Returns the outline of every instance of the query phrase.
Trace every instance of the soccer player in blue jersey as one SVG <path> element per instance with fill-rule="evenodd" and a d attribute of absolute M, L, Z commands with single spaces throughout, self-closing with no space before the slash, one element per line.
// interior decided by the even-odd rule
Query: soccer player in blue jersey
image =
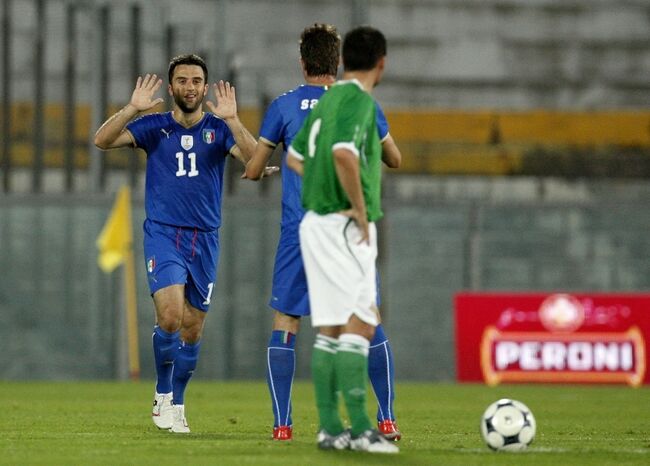
<path fill-rule="evenodd" d="M 144 250 L 148 281 L 156 312 L 156 323 L 152 338 L 157 377 L 152 418 L 156 427 L 176 433 L 190 433 L 185 416 L 184 399 L 185 389 L 196 367 L 204 322 L 216 283 L 216 271 L 219 253 L 219 236 L 224 168 L 226 157 L 230 154 L 246 163 L 256 144 L 255 140 L 238 119 L 235 90 L 227 81 L 213 84 L 217 102 L 205 101 L 211 113 L 203 112 L 203 102 L 208 93 L 208 71 L 204 60 L 196 55 L 188 54 L 172 58 L 168 70 L 168 92 L 175 102 L 172 112 L 143 114 L 163 102 L 163 98 L 153 98 L 163 82 L 155 74 L 139 77 L 129 103 L 105 122 L 96 133 L 94 143 L 103 150 L 129 146 L 143 149 L 147 154 L 145 195 Z"/>
<path fill-rule="evenodd" d="M 329 86 L 335 82 L 340 55 L 340 36 L 332 25 L 316 24 L 302 31 L 300 39 L 300 60 L 305 83 L 273 100 L 264 117 L 256 149 L 246 168 L 245 178 L 257 180 L 263 176 L 266 165 L 276 146 L 281 143 L 284 149 L 282 156 L 282 210 L 281 233 L 276 255 L 271 299 L 269 305 L 274 311 L 273 329 L 267 351 L 267 379 L 271 397 L 274 417 L 273 439 L 288 440 L 292 439 L 291 391 L 295 370 L 295 344 L 300 325 L 300 317 L 310 315 L 306 278 L 299 243 L 298 227 L 305 213 L 301 203 L 302 178 L 286 166 L 286 150 L 301 127 L 305 118 Z M 391 348 L 381 325 L 379 325 L 371 344 L 369 360 L 369 376 L 378 401 L 377 419 L 379 430 L 389 439 L 398 440 L 401 436 L 396 424 L 393 410 L 394 390 L 393 362 Z M 398 168 L 402 155 L 388 132 L 388 125 L 381 108 L 377 106 L 377 124 L 382 142 L 384 163 L 391 168 Z"/>

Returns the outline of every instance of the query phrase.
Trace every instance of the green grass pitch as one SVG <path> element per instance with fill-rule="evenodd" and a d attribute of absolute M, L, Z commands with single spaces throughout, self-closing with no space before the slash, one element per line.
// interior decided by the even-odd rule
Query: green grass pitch
<path fill-rule="evenodd" d="M 297 382 L 294 387 L 294 441 L 282 443 L 270 441 L 272 419 L 266 385 L 261 382 L 215 382 L 193 381 L 186 395 L 186 412 L 192 433 L 184 437 L 155 429 L 149 417 L 153 386 L 151 382 L 131 383 L 99 382 L 0 382 L 3 411 L 0 423 L 0 465 L 265 465 L 443 465 L 650 465 L 650 389 L 607 386 L 510 385 L 491 388 L 480 385 L 431 384 L 402 383 L 398 385 L 396 411 L 403 436 L 400 455 L 372 455 L 355 452 L 321 452 L 315 447 L 316 415 L 310 382 Z M 484 445 L 478 430 L 480 416 L 488 404 L 502 397 L 519 399 L 528 405 L 536 417 L 538 426 L 536 438 L 528 451 L 517 453 L 494 453 Z"/>

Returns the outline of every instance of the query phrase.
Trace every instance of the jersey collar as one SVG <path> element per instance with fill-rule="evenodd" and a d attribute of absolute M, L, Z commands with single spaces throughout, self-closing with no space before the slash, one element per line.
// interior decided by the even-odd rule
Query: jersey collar
<path fill-rule="evenodd" d="M 361 90 L 365 92 L 365 90 L 359 80 L 355 78 L 347 80 L 341 80 L 336 83 L 336 85 L 348 84 L 349 83 L 357 85 Z"/>
<path fill-rule="evenodd" d="M 188 127 L 183 126 L 182 124 L 175 119 L 173 115 L 173 111 L 169 111 L 168 113 L 171 121 L 180 128 L 181 128 L 186 131 L 192 130 L 192 129 L 197 127 L 204 119 L 208 113 L 209 112 L 203 112 L 202 117 L 193 124 L 192 126 Z"/>

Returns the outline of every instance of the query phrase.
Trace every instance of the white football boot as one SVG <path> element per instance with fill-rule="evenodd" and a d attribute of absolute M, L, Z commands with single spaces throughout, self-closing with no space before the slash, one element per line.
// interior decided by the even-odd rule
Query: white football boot
<path fill-rule="evenodd" d="M 317 445 L 319 449 L 326 450 L 342 450 L 349 449 L 350 445 L 350 439 L 351 437 L 349 429 L 344 430 L 343 432 L 335 436 L 331 435 L 323 429 L 318 432 L 317 437 Z"/>
<path fill-rule="evenodd" d="M 388 440 L 376 430 L 370 429 L 365 431 L 358 436 L 350 438 L 350 450 L 363 451 L 371 453 L 383 453 L 394 454 L 399 452 L 399 448 L 393 442 Z"/>
<path fill-rule="evenodd" d="M 169 429 L 172 427 L 174 416 L 174 412 L 172 402 L 172 393 L 163 393 L 163 394 L 156 392 L 153 403 L 152 418 L 155 425 L 160 429 Z"/>
<path fill-rule="evenodd" d="M 172 405 L 173 411 L 173 422 L 171 427 L 169 430 L 173 433 L 191 433 L 186 419 L 184 413 L 184 405 Z"/>

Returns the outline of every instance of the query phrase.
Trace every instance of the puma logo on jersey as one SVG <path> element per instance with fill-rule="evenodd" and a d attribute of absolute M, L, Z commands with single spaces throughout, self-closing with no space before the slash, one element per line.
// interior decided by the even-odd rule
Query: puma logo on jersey
<path fill-rule="evenodd" d="M 168 140 L 169 138 L 169 137 L 172 131 L 171 130 L 161 129 L 161 131 L 167 138 Z"/>

